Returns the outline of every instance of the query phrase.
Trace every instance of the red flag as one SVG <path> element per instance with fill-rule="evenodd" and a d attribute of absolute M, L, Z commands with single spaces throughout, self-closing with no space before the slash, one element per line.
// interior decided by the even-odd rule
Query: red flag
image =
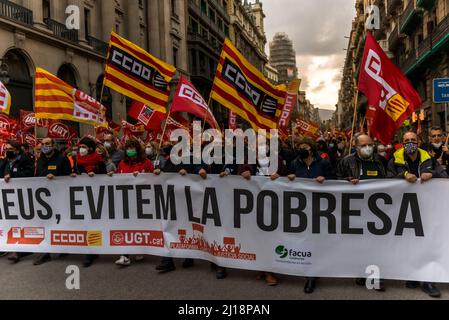
<path fill-rule="evenodd" d="M 232 130 L 236 130 L 237 128 L 237 117 L 235 113 L 231 110 L 229 110 L 229 117 L 228 128 Z"/>
<path fill-rule="evenodd" d="M 34 130 L 36 126 L 37 127 L 43 128 L 48 127 L 49 123 L 47 119 L 36 119 L 35 117 L 35 113 L 33 112 L 28 111 L 20 110 L 20 126 L 22 131 Z"/>
<path fill-rule="evenodd" d="M 282 131 L 281 135 L 286 133 L 286 129 L 289 127 L 292 114 L 297 104 L 298 92 L 300 87 L 301 81 L 300 79 L 296 79 L 291 81 L 287 89 L 285 103 L 283 107 L 281 115 L 278 124 L 279 129 Z"/>
<path fill-rule="evenodd" d="M 183 76 L 181 76 L 177 90 L 174 96 L 173 101 L 171 108 L 171 113 L 186 112 L 206 121 L 212 128 L 218 129 L 220 128 L 215 118 L 204 99 L 191 83 Z"/>
<path fill-rule="evenodd" d="M 50 126 L 49 127 L 48 132 L 48 136 L 49 138 L 58 139 L 63 139 L 68 142 L 70 142 L 74 139 L 78 138 L 78 133 L 71 127 L 61 122 L 57 121 L 52 121 Z"/>
<path fill-rule="evenodd" d="M 144 125 L 147 130 L 155 130 L 160 129 L 162 121 L 163 122 L 167 115 L 160 112 L 154 110 L 142 103 L 134 100 L 127 114 L 132 118 L 139 121 Z"/>
<path fill-rule="evenodd" d="M 371 134 L 384 144 L 390 143 L 396 131 L 413 112 L 420 107 L 422 103 L 418 93 L 415 90 L 410 82 L 394 64 L 390 60 L 376 41 L 371 33 L 367 32 L 365 49 L 360 72 L 359 83 L 359 90 L 367 96 L 369 105 L 375 108 L 368 111 L 366 117 L 371 120 L 370 123 Z"/>

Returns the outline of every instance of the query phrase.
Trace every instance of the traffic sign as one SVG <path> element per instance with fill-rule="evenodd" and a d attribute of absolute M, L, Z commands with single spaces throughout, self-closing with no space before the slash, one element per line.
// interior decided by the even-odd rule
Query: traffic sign
<path fill-rule="evenodd" d="M 434 88 L 433 93 L 434 91 L 434 98 L 433 96 L 434 103 L 449 103 L 449 78 L 442 78 L 438 79 L 434 79 Z"/>

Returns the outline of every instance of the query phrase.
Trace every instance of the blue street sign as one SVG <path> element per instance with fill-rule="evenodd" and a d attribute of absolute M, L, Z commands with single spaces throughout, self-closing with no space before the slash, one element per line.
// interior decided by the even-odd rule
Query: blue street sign
<path fill-rule="evenodd" d="M 442 78 L 440 79 L 434 79 L 434 98 L 433 96 L 434 103 L 449 103 L 449 78 Z"/>

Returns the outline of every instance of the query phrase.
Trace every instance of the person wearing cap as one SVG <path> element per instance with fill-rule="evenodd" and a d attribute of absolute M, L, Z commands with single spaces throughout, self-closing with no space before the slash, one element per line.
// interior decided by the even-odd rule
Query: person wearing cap
<path fill-rule="evenodd" d="M 71 176 L 76 177 L 77 175 L 86 174 L 90 177 L 93 177 L 97 174 L 107 174 L 106 165 L 102 157 L 96 151 L 97 146 L 95 141 L 91 138 L 85 137 L 79 141 L 79 151 L 76 157 L 76 164 L 75 169 Z M 83 263 L 83 267 L 87 268 L 91 266 L 96 258 L 98 258 L 98 255 L 86 255 Z"/>

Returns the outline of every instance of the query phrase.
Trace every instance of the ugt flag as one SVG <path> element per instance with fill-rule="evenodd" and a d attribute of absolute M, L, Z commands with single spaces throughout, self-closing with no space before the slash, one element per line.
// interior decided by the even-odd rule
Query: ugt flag
<path fill-rule="evenodd" d="M 359 79 L 359 90 L 367 96 L 368 102 L 371 107 L 366 116 L 371 122 L 371 134 L 384 144 L 390 143 L 393 138 L 396 131 L 413 112 L 420 107 L 422 103 L 418 93 L 415 90 L 410 82 L 394 64 L 390 60 L 379 45 L 371 33 L 367 32 L 365 48 Z"/>

